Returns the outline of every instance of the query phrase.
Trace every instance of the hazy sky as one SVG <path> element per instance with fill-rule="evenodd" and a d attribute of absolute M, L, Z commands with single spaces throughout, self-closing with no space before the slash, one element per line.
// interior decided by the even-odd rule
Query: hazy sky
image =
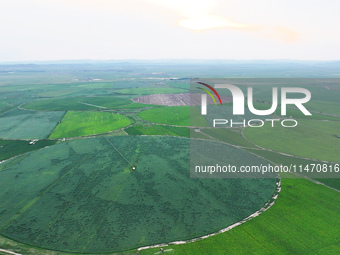
<path fill-rule="evenodd" d="M 329 60 L 340 59 L 340 1 L 331 0 L 175 0 L 0 0 L 0 61 L 82 59 L 229 59 L 294 59 Z"/>

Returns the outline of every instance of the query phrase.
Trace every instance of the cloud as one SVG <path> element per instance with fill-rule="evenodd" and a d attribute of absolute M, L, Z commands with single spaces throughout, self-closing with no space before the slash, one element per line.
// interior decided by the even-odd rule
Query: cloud
<path fill-rule="evenodd" d="M 202 15 L 195 17 L 196 16 L 189 18 L 185 18 L 179 21 L 178 24 L 183 27 L 186 28 L 199 31 L 211 29 L 223 28 L 244 29 L 250 28 L 250 26 L 245 24 L 238 23 L 232 22 L 224 17 L 209 15 L 204 14 L 206 15 Z"/>
<path fill-rule="evenodd" d="M 175 24 L 179 27 L 198 32 L 202 32 L 215 29 L 223 30 L 236 30 L 242 33 L 247 33 L 252 36 L 274 39 L 283 42 L 296 42 L 300 40 L 301 36 L 298 32 L 283 25 L 275 25 L 267 24 L 258 20 L 256 15 L 244 15 L 249 12 L 248 8 L 254 8 L 258 5 L 234 6 L 231 1 L 211 0 L 127 0 L 123 1 L 113 0 L 45 0 L 55 4 L 62 3 L 79 7 L 84 8 L 88 8 L 93 11 L 101 9 L 108 13 L 117 13 L 121 15 L 131 16 L 131 21 L 138 16 L 144 15 L 150 19 L 161 21 L 161 23 Z M 34 0 L 38 2 L 43 0 Z"/>
<path fill-rule="evenodd" d="M 275 26 L 277 27 L 267 27 L 269 28 L 263 27 L 263 32 L 266 37 L 271 38 L 277 39 L 282 41 L 291 42 L 296 42 L 301 40 L 301 34 L 296 31 L 290 29 L 285 27 Z"/>
<path fill-rule="evenodd" d="M 217 5 L 216 1 L 212 0 L 145 0 L 145 1 L 162 6 L 168 8 L 170 8 L 180 13 L 185 16 L 185 15 L 198 14 L 202 14 L 211 11 L 214 7 L 218 6 Z"/>
<path fill-rule="evenodd" d="M 297 31 L 283 26 L 275 26 L 252 23 L 245 23 L 233 21 L 225 16 L 215 14 L 217 9 L 219 8 L 219 2 L 212 0 L 144 0 L 150 3 L 158 5 L 164 8 L 171 9 L 178 14 L 178 18 L 177 25 L 181 27 L 195 31 L 202 31 L 214 29 L 229 29 L 238 30 L 242 32 L 251 32 L 253 35 L 263 37 L 270 38 L 285 42 L 295 42 L 300 40 L 301 36 Z"/>

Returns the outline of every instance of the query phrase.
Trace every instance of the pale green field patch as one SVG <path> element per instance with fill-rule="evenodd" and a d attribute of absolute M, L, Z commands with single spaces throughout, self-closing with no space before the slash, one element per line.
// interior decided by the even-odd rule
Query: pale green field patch
<path fill-rule="evenodd" d="M 133 123 L 129 118 L 123 115 L 115 113 L 109 112 L 89 111 L 79 112 L 69 111 L 62 120 L 60 124 L 58 125 L 49 138 L 61 138 L 86 136 L 91 135 L 105 133 L 123 128 L 128 126 Z"/>
<path fill-rule="evenodd" d="M 253 128 L 249 127 L 244 130 L 244 135 L 252 142 L 262 147 L 276 151 L 298 156 L 312 159 L 336 162 L 340 162 L 340 156 L 339 152 L 340 144 L 340 138 L 335 137 L 340 134 L 340 122 L 334 121 L 302 120 L 298 120 L 298 126 L 291 128 L 285 128 L 277 123 L 275 127 L 271 127 L 271 123 L 266 123 L 262 128 Z"/>

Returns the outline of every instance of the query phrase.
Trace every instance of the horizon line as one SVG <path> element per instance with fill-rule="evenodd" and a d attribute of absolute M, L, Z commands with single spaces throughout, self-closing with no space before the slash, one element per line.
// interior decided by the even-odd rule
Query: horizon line
<path fill-rule="evenodd" d="M 243 62 L 256 61 L 271 62 L 275 61 L 288 62 L 336 62 L 340 61 L 340 59 L 331 59 L 327 60 L 313 59 L 280 59 L 282 58 L 274 59 L 229 59 L 225 58 L 221 59 L 215 58 L 208 59 L 192 58 L 163 58 L 147 59 L 129 58 L 123 59 L 125 58 L 119 59 L 89 59 L 83 58 L 85 59 L 64 59 L 42 60 L 18 60 L 4 61 L 0 61 L 0 65 L 13 64 L 47 63 L 70 62 L 111 62 L 132 61 L 136 62 L 141 61 L 149 62 L 158 61 L 162 61 L 166 62 L 175 61 L 183 61 L 181 62 L 190 61 L 204 61 L 208 62 L 213 61 L 234 61 Z"/>

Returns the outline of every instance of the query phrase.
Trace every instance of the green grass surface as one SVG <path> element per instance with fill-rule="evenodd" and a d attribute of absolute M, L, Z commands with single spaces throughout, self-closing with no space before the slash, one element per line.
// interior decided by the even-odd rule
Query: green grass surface
<path fill-rule="evenodd" d="M 55 145 L 61 150 L 45 154 L 45 148 L 13 159 L 6 163 L 7 168 L 18 167 L 22 169 L 4 169 L 2 164 L 0 174 L 0 232 L 7 231 L 13 239 L 0 236 L 0 247 L 23 254 L 58 255 L 63 252 L 42 249 L 13 241 L 20 240 L 25 236 L 27 242 L 65 250 L 73 248 L 86 252 L 92 248 L 98 253 L 116 242 L 120 247 L 137 243 L 136 247 L 147 243 L 147 230 L 157 237 L 174 230 L 166 226 L 173 220 L 184 220 L 189 207 L 197 201 L 202 203 L 201 213 L 210 215 L 207 211 L 216 201 L 208 200 L 210 194 L 213 198 L 230 193 L 210 190 L 206 185 L 204 195 L 208 201 L 199 201 L 193 196 L 203 194 L 196 191 L 202 186 L 190 186 L 191 193 L 169 188 L 166 184 L 185 185 L 190 173 L 181 174 L 175 157 L 183 155 L 179 144 L 164 140 L 160 143 L 147 141 L 146 150 L 136 147 L 134 142 L 117 142 L 116 146 L 122 146 L 135 162 L 144 154 L 142 167 L 143 171 L 129 187 L 123 187 L 124 174 L 130 173 L 111 147 L 112 154 L 106 154 L 109 149 L 95 140 L 83 141 L 82 146 Z M 137 113 L 143 105 L 135 104 L 128 99 L 144 93 L 175 93 L 167 88 L 155 88 L 161 80 L 151 80 L 147 77 L 254 77 L 316 77 L 319 79 L 232 79 L 231 84 L 242 85 L 242 90 L 257 83 L 266 86 L 254 86 L 254 95 L 268 103 L 271 99 L 271 86 L 306 87 L 312 92 L 312 100 L 305 105 L 308 110 L 331 114 L 340 115 L 340 92 L 338 79 L 331 82 L 319 77 L 339 77 L 339 63 L 296 63 L 226 62 L 214 63 L 165 65 L 156 63 L 135 63 L 64 65 L 2 65 L 0 75 L 1 94 L 0 113 L 0 130 L 12 133 L 15 138 L 33 134 L 44 135 L 50 122 L 57 123 L 53 115 L 27 115 L 24 120 L 20 110 L 8 111 L 23 103 L 40 110 L 90 110 L 131 108 L 129 115 L 137 121 Z M 339 235 L 339 193 L 305 180 L 297 179 L 283 179 L 281 193 L 274 207 L 252 220 L 226 233 L 187 245 L 166 247 L 174 249 L 170 254 L 301 254 L 310 255 L 340 254 Z M 297 132 L 290 130 L 288 135 L 280 130 L 258 130 L 254 137 L 279 150 L 318 158 L 337 157 L 340 139 L 333 136 L 340 130 L 337 125 L 327 122 L 311 127 L 309 122 L 302 121 L 306 128 Z M 46 141 L 40 141 L 34 145 L 28 145 L 27 141 L 0 141 L 0 158 L 8 158 L 32 149 L 39 149 Z M 174 206 L 165 203 L 161 196 L 154 195 L 159 191 L 174 196 L 192 194 L 192 202 L 179 209 L 176 218 L 171 210 Z M 291 157 L 267 151 L 250 150 L 274 162 L 292 163 Z M 147 211 L 154 213 L 163 213 L 164 217 L 154 228 L 140 216 Z M 189 79 L 170 81 L 164 80 L 165 84 L 182 93 L 188 90 Z M 337 119 L 333 117 L 313 113 L 312 117 L 305 117 L 296 110 L 288 110 L 289 116 L 308 119 Z M 241 137 L 216 133 L 218 139 L 227 140 L 231 143 L 242 145 Z M 322 179 L 316 179 L 339 190 L 339 179 Z M 139 252 L 119 252 L 119 254 L 153 254 L 160 252 L 158 248 Z M 194 126 L 207 126 L 198 112 L 197 119 L 191 116 Z M 181 225 L 190 228 L 189 224 L 202 222 L 195 213 L 189 215 L 196 218 Z M 112 97 L 116 90 L 124 88 L 125 99 Z M 9 228 L 2 228 L 8 213 L 13 213 Z M 191 137 L 204 138 L 208 137 L 191 129 Z M 128 199 L 139 199 L 145 205 L 144 210 L 140 203 L 127 204 Z M 315 161 L 294 158 L 294 163 L 304 164 Z M 113 170 L 117 167 L 125 169 L 126 173 L 119 175 Z M 249 205 L 248 200 L 235 206 L 236 210 Z M 249 160 L 247 156 L 241 157 L 231 155 L 241 162 Z M 167 124 L 178 121 L 177 116 L 170 116 Z M 64 97 L 68 98 L 42 100 L 38 97 Z M 10 126 L 8 117 L 16 117 L 15 125 Z M 159 128 L 142 131 L 150 134 L 158 132 Z M 170 127 L 174 132 L 182 130 L 184 135 L 187 129 Z M 161 110 L 158 116 L 148 116 L 153 119 L 163 119 Z M 109 135 L 126 135 L 123 130 Z M 93 82 L 92 78 L 101 78 L 103 82 Z M 163 172 L 164 166 L 176 170 Z M 139 120 L 138 125 L 145 125 L 147 121 Z M 126 219 L 128 223 L 120 226 L 122 219 Z M 148 165 L 154 159 L 156 167 Z M 15 105 L 6 107 L 5 102 Z M 77 103 L 84 102 L 95 106 Z M 122 230 L 130 231 L 127 235 Z M 140 223 L 140 231 L 136 227 Z"/>
<path fill-rule="evenodd" d="M 189 137 L 190 135 L 190 129 L 185 127 L 179 127 L 167 126 L 159 125 L 145 126 L 135 125 L 124 130 L 130 135 L 163 135 L 176 136 L 180 136 Z"/>
<path fill-rule="evenodd" d="M 141 88 L 136 88 L 120 89 L 115 91 L 115 92 L 125 94 L 143 95 L 160 94 L 180 93 L 182 93 L 189 92 L 186 90 L 178 88 L 166 87 L 143 87 Z"/>
<path fill-rule="evenodd" d="M 337 93 L 336 98 L 336 99 L 327 101 L 326 97 L 324 101 L 317 100 L 313 100 L 308 103 L 308 109 L 312 111 L 325 113 L 332 114 L 339 116 L 340 116 L 340 106 L 339 97 L 340 95 L 338 91 L 329 91 L 327 94 L 328 96 L 327 95 L 328 98 L 335 92 Z"/>
<path fill-rule="evenodd" d="M 197 127 L 208 127 L 209 125 L 207 119 L 200 114 L 201 111 L 199 107 L 191 106 L 190 109 L 190 126 Z"/>
<path fill-rule="evenodd" d="M 126 136 L 128 135 L 124 130 L 120 130 L 115 132 L 103 134 L 98 135 L 99 137 L 104 136 Z"/>
<path fill-rule="evenodd" d="M 172 126 L 156 125 L 156 129 L 157 128 L 163 131 L 166 135 L 175 136 L 180 136 L 189 137 L 190 135 L 190 129 L 185 127 L 176 127 Z"/>
<path fill-rule="evenodd" d="M 163 124 L 183 126 L 206 126 L 208 125 L 205 119 L 200 115 L 195 115 L 194 118 L 190 118 L 191 111 L 197 111 L 197 109 L 189 106 L 167 106 L 169 107 L 164 107 L 151 109 L 143 111 L 138 114 L 139 117 L 148 121 Z"/>
<path fill-rule="evenodd" d="M 204 117 L 209 124 L 210 127 L 214 127 L 213 126 L 214 119 L 225 119 L 229 122 L 227 124 L 217 125 L 215 126 L 220 127 L 236 127 L 243 126 L 243 121 L 246 120 L 246 124 L 249 119 L 267 119 L 272 117 L 270 116 L 261 116 L 255 115 L 249 111 L 247 107 L 245 105 L 245 111 L 244 115 L 233 115 L 233 110 L 232 103 L 225 103 L 227 104 L 223 104 L 223 106 L 219 105 L 215 106 L 216 105 L 208 105 L 207 108 L 207 113 Z M 194 117 L 198 118 L 201 117 L 201 108 L 200 106 L 196 107 L 192 109 L 190 118 L 193 119 Z M 256 106 L 253 106 L 259 109 L 268 109 L 269 107 L 268 105 L 264 104 L 256 104 Z M 232 122 L 234 123 L 238 122 L 242 124 L 235 124 L 231 125 Z M 197 109 L 194 112 L 193 109 Z"/>
<path fill-rule="evenodd" d="M 148 121 L 163 124 L 173 125 L 186 126 L 190 126 L 190 106 L 168 106 L 170 107 L 165 107 L 150 109 L 142 112 L 138 114 L 139 117 Z"/>
<path fill-rule="evenodd" d="M 300 164 L 304 165 L 312 163 L 317 163 L 321 161 L 304 159 L 302 158 L 298 158 L 285 155 L 279 154 L 278 153 L 266 150 L 259 150 L 248 148 L 246 150 L 256 154 L 267 159 L 276 164 L 280 164 L 285 165 L 295 164 L 300 165 Z"/>
<path fill-rule="evenodd" d="M 281 117 L 279 118 L 284 118 L 292 116 L 292 118 L 297 119 L 307 119 L 312 120 L 310 119 L 317 120 L 333 120 L 340 121 L 340 117 L 331 116 L 323 114 L 311 112 L 312 116 L 307 115 L 307 116 L 303 114 L 300 110 L 296 109 L 287 108 L 286 115 L 287 116 L 281 116 L 281 109 L 276 111 L 276 114 Z"/>
<path fill-rule="evenodd" d="M 80 112 L 76 112 L 68 111 L 62 120 L 62 121 L 55 129 L 49 138 L 53 139 L 56 138 L 61 138 L 86 136 L 96 134 L 105 133 L 119 129 L 129 126 L 132 122 L 129 118 L 123 115 L 110 112 L 101 112 L 97 111 L 93 112 L 89 111 Z"/>
<path fill-rule="evenodd" d="M 138 103 L 134 103 L 127 105 L 118 107 L 116 108 L 129 109 L 142 108 L 146 108 L 159 107 L 159 105 L 146 104 Z"/>
<path fill-rule="evenodd" d="M 60 97 L 65 96 L 76 92 L 79 90 L 77 90 L 73 88 L 74 89 L 68 89 L 62 90 L 64 89 L 58 90 L 53 90 L 45 92 L 39 93 L 38 94 L 39 97 Z"/>
<path fill-rule="evenodd" d="M 0 193 L 2 197 L 0 205 L 0 233 L 5 236 L 30 245 L 50 249 L 74 252 L 99 253 L 126 250 L 146 245 L 191 238 L 217 231 L 247 216 L 261 207 L 271 196 L 275 188 L 275 179 L 199 179 L 189 178 L 187 158 L 189 154 L 190 140 L 186 138 L 160 137 L 120 136 L 73 140 L 21 155 L 0 165 Z M 229 150 L 231 158 L 238 153 L 237 149 L 221 144 Z M 124 157 L 137 167 L 134 172 Z"/>
<path fill-rule="evenodd" d="M 212 139 L 204 134 L 205 133 L 195 131 L 195 129 L 190 129 L 190 138 L 204 139 L 207 140 L 214 140 Z"/>
<path fill-rule="evenodd" d="M 326 185 L 327 185 L 336 189 L 340 191 L 340 178 L 312 178 L 315 180 L 325 184 Z"/>
<path fill-rule="evenodd" d="M 130 135 L 165 135 L 165 133 L 159 129 L 157 128 L 153 125 L 151 126 L 147 126 L 135 125 L 131 127 L 124 129 L 126 130 L 124 131 Z"/>
<path fill-rule="evenodd" d="M 37 100 L 27 104 L 23 105 L 22 108 L 35 110 L 48 111 L 57 111 L 80 110 L 95 110 L 112 109 L 131 104 L 133 102 L 130 100 L 117 97 L 67 97 L 65 98 L 47 99 L 41 100 Z"/>
<path fill-rule="evenodd" d="M 0 138 L 5 139 L 43 139 L 48 137 L 56 126 L 59 120 L 61 120 L 65 113 L 63 112 L 40 112 L 28 111 L 17 109 L 15 109 L 0 116 Z"/>
<path fill-rule="evenodd" d="M 1 116 L 1 115 L 5 114 L 5 113 L 14 109 L 18 107 L 14 106 L 8 105 L 4 103 L 3 103 L 0 108 L 0 118 Z"/>
<path fill-rule="evenodd" d="M 174 81 L 168 81 L 166 84 L 169 86 L 179 88 L 185 89 L 189 90 L 190 88 L 190 81 L 189 79 L 186 81 L 178 81 L 172 80 Z"/>
<path fill-rule="evenodd" d="M 240 129 L 220 128 L 212 128 L 208 129 L 201 129 L 201 133 L 202 132 L 218 140 L 231 144 L 239 146 L 252 147 L 252 148 L 256 147 L 256 146 L 249 142 L 244 138 L 240 132 Z"/>
<path fill-rule="evenodd" d="M 6 103 L 0 102 L 0 111 L 8 107 L 8 105 Z"/>
<path fill-rule="evenodd" d="M 13 157 L 20 154 L 34 150 L 35 150 L 48 146 L 54 145 L 57 141 L 47 140 L 41 140 L 31 145 L 30 146 L 29 141 L 8 140 L 0 140 L 0 161 L 3 160 Z"/>
<path fill-rule="evenodd" d="M 306 254 L 338 254 L 340 251 L 339 238 L 340 240 L 340 220 L 338 216 L 340 212 L 340 198 L 339 193 L 328 188 L 311 182 L 305 179 L 282 179 L 282 190 L 276 202 L 271 209 L 264 212 L 259 216 L 225 233 L 214 236 L 204 240 L 182 245 L 173 245 L 165 248 L 174 250 L 174 254 L 184 254 L 188 255 L 193 254 L 229 254 L 241 255 L 256 254 L 260 255 L 275 254 Z M 141 251 L 141 254 L 153 254 L 160 249 L 157 248 Z"/>
<path fill-rule="evenodd" d="M 335 135 L 340 135 L 340 122 L 309 120 L 299 120 L 298 126 L 294 128 L 285 128 L 278 125 L 272 128 L 270 123 L 266 123 L 264 127 L 260 128 L 245 128 L 244 135 L 252 142 L 258 145 L 272 150 L 312 159 L 330 161 L 340 163 L 340 153 L 339 155 L 340 138 L 335 137 Z"/>
<path fill-rule="evenodd" d="M 292 164 L 298 166 L 302 165 L 304 169 L 306 165 L 315 164 L 323 164 L 323 162 L 312 160 L 303 159 L 284 155 L 273 152 L 271 151 L 263 150 L 245 149 L 248 151 L 265 158 L 276 164 L 285 166 L 289 166 Z M 336 189 L 340 190 L 340 178 L 334 178 L 334 176 L 326 173 L 317 173 L 315 170 L 313 173 L 309 171 L 308 172 L 303 170 L 302 173 L 298 167 L 297 169 L 297 174 L 301 175 L 306 176 L 313 179 L 323 183 L 327 185 Z"/>
<path fill-rule="evenodd" d="M 89 82 L 91 83 L 75 84 L 74 84 L 76 87 L 90 89 L 105 88 L 112 89 L 114 86 L 114 82 Z"/>

